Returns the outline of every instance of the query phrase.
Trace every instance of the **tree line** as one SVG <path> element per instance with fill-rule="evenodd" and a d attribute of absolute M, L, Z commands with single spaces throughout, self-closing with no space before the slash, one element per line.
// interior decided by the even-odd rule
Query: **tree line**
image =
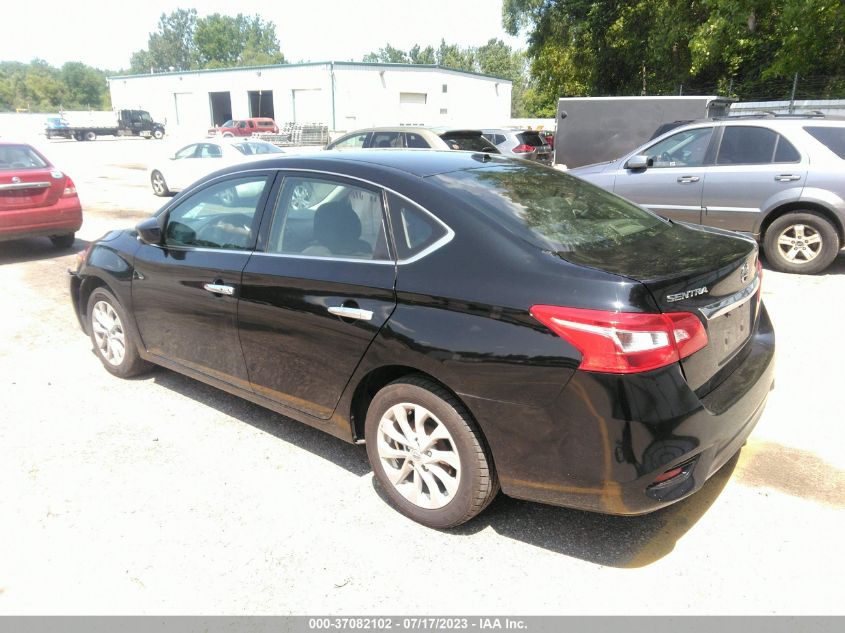
<path fill-rule="evenodd" d="M 796 75 L 800 81 L 799 98 L 839 98 L 845 96 L 845 1 L 825 0 L 503 0 L 503 25 L 510 34 L 527 33 L 530 80 L 538 92 L 532 106 L 538 115 L 553 116 L 557 97 L 571 96 L 719 94 L 747 100 L 788 99 Z"/>
<path fill-rule="evenodd" d="M 54 67 L 42 60 L 37 59 L 27 64 L 19 62 L 0 62 L 0 111 L 26 110 L 44 112 L 56 111 L 60 109 L 72 110 L 81 109 L 111 109 L 111 104 L 106 77 L 111 73 L 88 66 L 79 62 L 67 62 L 59 68 Z"/>

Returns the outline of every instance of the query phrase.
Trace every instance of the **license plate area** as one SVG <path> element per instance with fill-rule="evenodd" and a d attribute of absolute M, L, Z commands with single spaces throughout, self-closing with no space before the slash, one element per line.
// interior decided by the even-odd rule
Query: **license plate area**
<path fill-rule="evenodd" d="M 720 364 L 728 361 L 743 345 L 751 335 L 753 327 L 752 301 L 746 301 L 732 310 L 709 321 L 709 335 L 710 343 Z"/>

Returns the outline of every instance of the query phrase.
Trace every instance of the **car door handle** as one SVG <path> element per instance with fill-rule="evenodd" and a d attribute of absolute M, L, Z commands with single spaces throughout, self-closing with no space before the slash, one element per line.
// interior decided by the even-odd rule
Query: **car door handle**
<path fill-rule="evenodd" d="M 680 176 L 676 179 L 678 183 L 686 184 L 689 183 L 695 183 L 699 181 L 701 177 L 695 176 Z"/>
<path fill-rule="evenodd" d="M 223 295 L 230 296 L 234 295 L 234 287 L 228 285 L 217 283 L 207 283 L 202 286 L 205 290 L 214 294 L 219 294 Z"/>
<path fill-rule="evenodd" d="M 780 182 L 787 182 L 800 180 L 801 176 L 793 174 L 782 174 L 774 176 L 774 180 Z"/>
<path fill-rule="evenodd" d="M 364 320 L 368 321 L 372 319 L 373 312 L 371 311 L 358 308 L 339 306 L 333 306 L 328 308 L 328 312 L 339 317 L 344 318 L 358 320 Z"/>

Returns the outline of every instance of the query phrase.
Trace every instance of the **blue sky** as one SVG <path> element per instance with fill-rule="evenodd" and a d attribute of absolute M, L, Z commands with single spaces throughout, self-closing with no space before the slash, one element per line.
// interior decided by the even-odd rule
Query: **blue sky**
<path fill-rule="evenodd" d="M 131 53 L 146 46 L 149 32 L 156 30 L 159 15 L 180 8 L 196 8 L 199 14 L 226 13 L 259 14 L 263 19 L 275 22 L 282 50 L 289 61 L 356 60 L 388 43 L 405 51 L 415 44 L 437 46 L 441 39 L 466 46 L 483 44 L 490 38 L 501 38 L 515 48 L 523 48 L 523 39 L 508 37 L 501 28 L 501 0 L 237 0 L 207 0 L 201 1 L 145 0 L 112 4 L 98 0 L 46 0 L 38 4 L 33 16 L 33 6 L 20 2 L 6 2 L 0 24 L 0 61 L 29 61 L 37 56 L 56 66 L 69 61 L 80 61 L 97 67 L 115 70 L 128 67 Z"/>

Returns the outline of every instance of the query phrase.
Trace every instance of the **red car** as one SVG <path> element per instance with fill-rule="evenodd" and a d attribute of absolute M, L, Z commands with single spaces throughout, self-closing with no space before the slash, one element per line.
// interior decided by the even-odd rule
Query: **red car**
<path fill-rule="evenodd" d="M 269 133 L 278 134 L 279 129 L 275 122 L 272 118 L 255 117 L 238 120 L 230 120 L 225 122 L 219 127 L 209 129 L 209 135 L 220 135 L 225 137 L 242 136 L 247 137 L 251 136 L 255 133 Z"/>
<path fill-rule="evenodd" d="M 56 247 L 67 248 L 73 244 L 75 232 L 81 227 L 82 221 L 81 205 L 73 181 L 49 162 L 43 155 L 28 144 L 0 141 L 0 241 L 29 237 L 48 236 Z"/>

